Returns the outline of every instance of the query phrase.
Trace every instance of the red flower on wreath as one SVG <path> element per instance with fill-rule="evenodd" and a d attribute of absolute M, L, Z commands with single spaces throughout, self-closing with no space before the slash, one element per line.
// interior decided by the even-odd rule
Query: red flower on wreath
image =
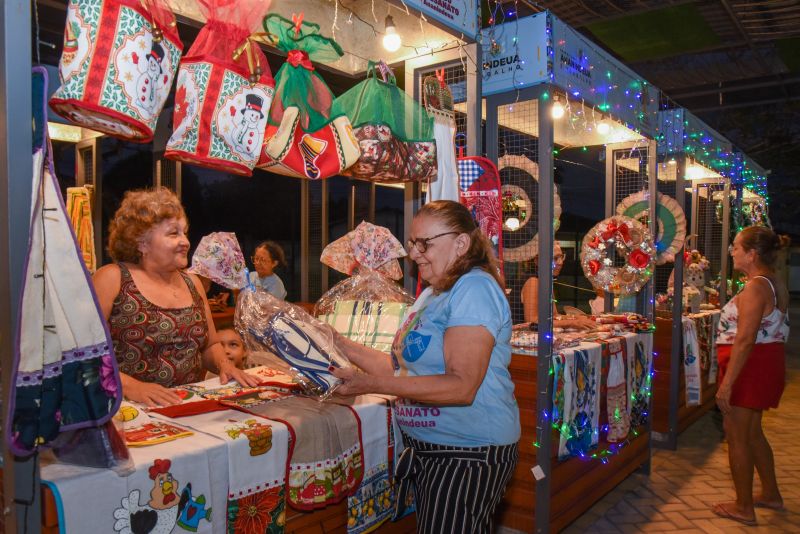
<path fill-rule="evenodd" d="M 272 521 L 272 513 L 279 505 L 281 500 L 280 491 L 281 487 L 276 487 L 239 499 L 238 502 L 238 511 L 234 523 L 234 531 L 238 533 L 255 533 L 264 534 Z"/>
<path fill-rule="evenodd" d="M 590 260 L 588 263 L 590 270 L 590 271 L 592 275 L 596 275 L 599 270 L 601 266 L 601 263 L 597 260 Z"/>
<path fill-rule="evenodd" d="M 628 263 L 632 266 L 639 269 L 645 268 L 650 264 L 651 256 L 639 249 L 636 249 L 630 253 L 628 257 Z"/>

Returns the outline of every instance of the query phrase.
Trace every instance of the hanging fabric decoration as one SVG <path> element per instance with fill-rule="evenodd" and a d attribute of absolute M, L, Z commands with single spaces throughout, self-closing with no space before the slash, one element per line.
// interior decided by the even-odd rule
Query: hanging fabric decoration
<path fill-rule="evenodd" d="M 96 270 L 96 257 L 94 241 L 94 233 L 92 220 L 91 199 L 91 193 L 88 187 L 71 187 L 67 188 L 67 193 L 66 210 L 69 216 L 76 238 L 79 247 L 82 252 L 84 261 L 89 272 L 92 273 Z"/>
<path fill-rule="evenodd" d="M 607 438 L 608 443 L 616 443 L 626 440 L 630 430 L 630 412 L 628 407 L 627 382 L 627 356 L 626 352 L 627 346 L 623 338 L 608 339 L 609 358 L 608 363 L 608 371 L 606 383 L 607 388 L 606 395 L 606 405 L 608 425 Z"/>
<path fill-rule="evenodd" d="M 656 243 L 656 266 L 675 261 L 675 256 L 683 246 L 686 239 L 686 219 L 683 211 L 675 199 L 658 192 L 656 209 L 658 228 Z M 616 213 L 635 219 L 647 226 L 649 218 L 649 193 L 645 191 L 640 191 L 625 198 L 617 205 Z"/>
<path fill-rule="evenodd" d="M 522 243 L 515 247 L 506 246 L 503 252 L 505 262 L 521 262 L 530 260 L 538 255 L 538 228 L 533 216 L 536 212 L 537 207 L 539 171 L 538 164 L 525 156 L 506 154 L 498 159 L 498 170 L 501 176 L 503 201 L 510 199 L 516 204 L 518 213 L 516 214 L 517 224 L 512 226 L 508 221 L 504 221 L 505 243 Z M 562 210 L 558 189 L 554 186 L 553 197 L 553 231 L 557 232 L 560 226 L 560 218 Z"/>
<path fill-rule="evenodd" d="M 269 37 L 259 33 L 253 33 L 257 21 L 261 20 L 270 5 L 269 0 L 197 0 L 207 22 L 184 58 L 178 76 L 173 119 L 173 132 L 168 142 L 165 154 L 167 158 L 235 174 L 250 176 L 257 161 L 265 133 L 267 112 L 274 96 L 274 82 L 265 56 L 258 43 L 266 41 Z"/>
<path fill-rule="evenodd" d="M 12 389 L 4 418 L 4 431 L 10 450 L 16 455 L 27 456 L 50 444 L 60 433 L 86 427 L 103 426 L 117 410 L 122 398 L 120 380 L 110 336 L 60 194 L 60 189 L 55 176 L 47 132 L 46 103 L 47 74 L 45 68 L 35 67 L 33 80 L 34 124 L 33 185 L 30 234 L 19 311 L 19 327 L 10 382 Z"/>
<path fill-rule="evenodd" d="M 322 179 L 339 174 L 356 162 L 360 154 L 359 145 L 346 114 L 333 112 L 333 95 L 311 62 L 328 62 L 338 60 L 344 53 L 336 42 L 321 35 L 319 25 L 304 21 L 302 12 L 290 21 L 276 14 L 270 14 L 262 21 L 265 31 L 276 37 L 275 47 L 287 54 L 287 61 L 276 74 L 276 97 L 270 110 L 263 150 L 257 164 L 258 168 L 282 175 L 311 179 Z"/>
<path fill-rule="evenodd" d="M 333 108 L 334 115 L 345 114 L 349 117 L 355 135 L 359 142 L 361 155 L 353 166 L 344 171 L 343 175 L 360 179 L 388 183 L 426 181 L 435 177 L 437 168 L 436 147 L 433 131 L 433 120 L 421 106 L 396 86 L 396 80 L 389 66 L 382 62 L 374 63 L 370 61 L 366 79 L 336 99 Z"/>
<path fill-rule="evenodd" d="M 655 252 L 650 231 L 639 222 L 628 217 L 617 215 L 606 219 L 597 224 L 584 236 L 580 256 L 581 264 L 586 277 L 594 287 L 622 296 L 637 293 L 653 275 Z M 614 266 L 614 256 L 625 262 L 620 266 Z"/>
<path fill-rule="evenodd" d="M 174 15 L 165 0 L 69 0 L 63 50 L 59 65 L 61 85 L 49 102 L 54 111 L 79 126 L 96 130 L 121 139 L 142 143 L 151 142 L 158 117 L 169 94 L 183 47 L 177 32 Z"/>
<path fill-rule="evenodd" d="M 452 93 L 444 80 L 444 69 L 440 69 L 432 76 L 425 77 L 423 81 L 423 96 L 425 107 L 429 114 L 433 116 L 434 122 L 433 130 L 435 138 L 438 164 L 436 177 L 428 182 L 428 187 L 425 203 L 437 200 L 450 200 L 458 202 L 460 200 L 458 167 L 456 162 L 455 143 L 455 137 L 456 127 Z"/>
<path fill-rule="evenodd" d="M 702 385 L 700 359 L 700 349 L 697 332 L 697 325 L 694 319 L 690 317 L 682 317 L 683 338 L 684 348 L 683 353 L 683 357 L 685 381 L 686 406 L 697 406 L 701 405 Z"/>
<path fill-rule="evenodd" d="M 499 261 L 502 271 L 503 261 L 503 213 L 500 178 L 497 168 L 491 160 L 481 157 L 462 157 L 457 160 L 459 179 L 460 202 L 468 208 L 475 221 L 492 244 L 495 254 Z"/>

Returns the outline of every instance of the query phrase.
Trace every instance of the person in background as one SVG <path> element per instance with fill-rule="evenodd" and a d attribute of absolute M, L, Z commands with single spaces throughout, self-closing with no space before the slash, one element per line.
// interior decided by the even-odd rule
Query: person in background
<path fill-rule="evenodd" d="M 788 237 L 776 235 L 771 229 L 764 227 L 747 227 L 736 236 L 730 250 L 734 268 L 746 274 L 748 280 L 742 291 L 725 305 L 721 313 L 717 335 L 717 349 L 719 369 L 719 384 L 715 399 L 723 415 L 723 424 L 728 444 L 729 462 L 736 493 L 736 501 L 715 503 L 711 508 L 715 514 L 748 525 L 756 525 L 755 507 L 783 510 L 783 499 L 777 484 L 773 453 L 762 427 L 763 410 L 777 408 L 786 382 L 786 359 L 784 347 L 789 335 L 788 313 L 789 295 L 785 282 L 774 274 L 776 258 L 781 249 L 788 246 Z M 754 469 L 758 471 L 762 491 L 754 498 L 753 491 Z"/>
<path fill-rule="evenodd" d="M 264 241 L 257 246 L 252 259 L 256 272 L 250 272 L 250 282 L 257 288 L 266 290 L 278 299 L 285 299 L 287 292 L 282 281 L 274 272 L 275 268 L 287 266 L 283 249 L 275 241 Z"/>
<path fill-rule="evenodd" d="M 169 388 L 202 380 L 206 369 L 218 373 L 223 383 L 233 379 L 244 385 L 257 385 L 259 379 L 236 368 L 226 357 L 219 342 L 202 285 L 197 276 L 183 272 L 188 263 L 189 242 L 187 236 L 188 223 L 183 207 L 175 194 L 166 188 L 127 192 L 109 227 L 108 251 L 115 263 L 103 266 L 95 272 L 93 279 L 99 304 L 108 322 L 121 377 L 124 397 L 151 406 L 181 403 L 180 396 Z"/>
<path fill-rule="evenodd" d="M 428 285 L 410 309 L 393 342 L 391 355 L 368 348 L 336 334 L 337 343 L 360 371 L 353 368 L 331 370 L 342 382 L 337 392 L 343 395 L 377 393 L 398 396 L 394 409 L 406 446 L 398 463 L 398 476 L 402 480 L 397 500 L 405 503 L 405 492 L 412 479 L 416 488 L 417 532 L 490 533 L 493 515 L 518 460 L 517 442 L 520 436 L 520 416 L 509 369 L 511 358 L 511 310 L 504 291 L 504 283 L 490 243 L 476 225 L 467 208 L 457 202 L 442 200 L 428 203 L 414 217 L 407 246 L 410 257 L 418 265 L 420 276 Z"/>
<path fill-rule="evenodd" d="M 232 328 L 224 328 L 217 331 L 217 335 L 224 350 L 225 355 L 228 359 L 236 368 L 241 369 L 245 368 L 247 361 L 247 352 L 244 344 L 238 333 Z M 212 378 L 217 376 L 215 373 L 207 372 L 206 379 Z"/>
<path fill-rule="evenodd" d="M 593 315 L 599 315 L 605 312 L 605 291 L 601 288 L 595 288 L 595 292 L 596 298 L 592 299 L 589 301 L 591 313 Z"/>
<path fill-rule="evenodd" d="M 538 276 L 531 276 L 525 283 L 521 290 L 521 300 L 523 304 L 524 322 L 538 324 Z M 596 323 L 587 317 L 575 315 L 567 315 L 563 316 L 559 315 L 555 303 L 553 305 L 553 328 L 572 328 L 582 330 L 591 330 L 597 327 Z M 554 242 L 553 257 L 553 278 L 559 275 L 564 263 L 565 256 L 558 242 Z M 534 258 L 534 269 L 538 269 L 538 254 Z"/>

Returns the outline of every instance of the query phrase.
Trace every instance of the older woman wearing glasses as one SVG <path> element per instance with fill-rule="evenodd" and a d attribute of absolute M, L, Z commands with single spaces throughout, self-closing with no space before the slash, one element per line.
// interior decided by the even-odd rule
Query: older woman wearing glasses
<path fill-rule="evenodd" d="M 413 478 L 415 488 L 418 532 L 491 532 L 493 514 L 516 464 L 520 427 L 519 412 L 508 367 L 511 359 L 510 339 L 512 323 L 509 305 L 504 293 L 504 283 L 490 245 L 465 207 L 453 201 L 437 201 L 424 205 L 412 222 L 407 249 L 427 286 L 408 313 L 394 340 L 391 357 L 344 339 L 340 342 L 351 361 L 362 370 L 337 369 L 332 372 L 342 380 L 341 394 L 381 393 L 398 396 L 394 408 L 406 445 L 397 469 L 402 482 L 398 502 L 403 502 L 403 490 Z"/>

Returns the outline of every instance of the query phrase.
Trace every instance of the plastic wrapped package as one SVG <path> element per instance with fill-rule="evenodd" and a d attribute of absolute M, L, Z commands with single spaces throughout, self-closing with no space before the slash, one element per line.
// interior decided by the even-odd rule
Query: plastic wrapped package
<path fill-rule="evenodd" d="M 235 325 L 250 352 L 261 353 L 270 352 L 285 364 L 278 368 L 285 369 L 294 376 L 308 394 L 316 396 L 323 400 L 332 394 L 341 382 L 328 371 L 330 367 L 350 367 L 349 361 L 335 344 L 333 328 L 316 319 L 297 306 L 275 298 L 267 291 L 247 287 L 238 297 L 235 315 Z"/>
<path fill-rule="evenodd" d="M 53 442 L 53 453 L 60 462 L 90 467 L 112 469 L 120 476 L 127 476 L 135 472 L 135 466 L 121 432 L 117 427 L 117 419 L 113 419 L 100 426 L 79 429 L 62 433 Z"/>
<path fill-rule="evenodd" d="M 388 353 L 395 335 L 400 326 L 406 310 L 414 301 L 413 297 L 395 282 L 379 272 L 364 267 L 358 268 L 353 276 L 338 283 L 320 298 L 315 308 L 315 314 L 321 320 L 331 325 L 340 334 L 357 343 Z"/>

